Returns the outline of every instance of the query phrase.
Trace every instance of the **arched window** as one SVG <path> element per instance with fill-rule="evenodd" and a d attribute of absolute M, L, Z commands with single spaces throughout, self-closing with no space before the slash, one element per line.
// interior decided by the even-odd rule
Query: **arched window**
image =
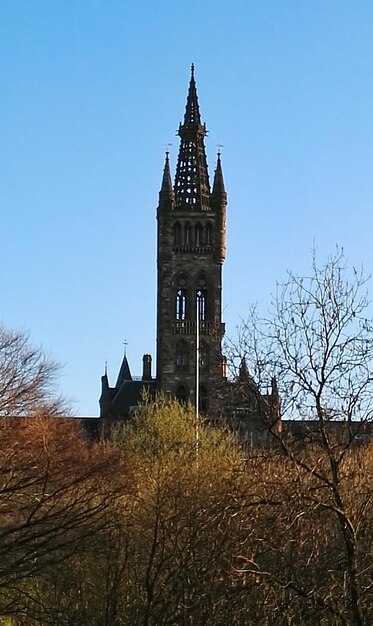
<path fill-rule="evenodd" d="M 195 284 L 196 286 L 196 297 L 198 305 L 199 319 L 201 322 L 205 322 L 211 318 L 211 305 L 209 293 L 211 293 L 210 286 L 204 273 L 200 273 L 196 278 Z"/>
<path fill-rule="evenodd" d="M 187 312 L 187 290 L 184 288 L 180 288 L 176 290 L 175 312 L 175 316 L 176 320 L 185 320 Z"/>
<path fill-rule="evenodd" d="M 189 396 L 187 388 L 184 385 L 180 385 L 176 390 L 175 396 L 178 401 L 183 404 L 187 404 Z"/>
<path fill-rule="evenodd" d="M 189 281 L 186 275 L 182 273 L 175 275 L 172 283 L 173 287 L 173 300 L 172 305 L 173 309 L 172 314 L 175 320 L 180 321 L 186 320 L 188 315 L 188 309 L 189 305 L 188 298 L 191 296 L 188 296 L 188 285 Z"/>
<path fill-rule="evenodd" d="M 178 221 L 174 226 L 174 245 L 181 245 L 182 241 L 182 230 L 181 225 Z"/>
<path fill-rule="evenodd" d="M 199 319 L 201 321 L 206 321 L 207 317 L 207 290 L 203 288 L 199 288 L 196 293 L 198 305 Z"/>
<path fill-rule="evenodd" d="M 210 353 L 208 344 L 204 341 L 200 341 L 200 367 L 203 369 L 208 369 L 209 365 L 209 359 Z"/>
<path fill-rule="evenodd" d="M 204 386 L 200 386 L 199 397 L 199 408 L 201 412 L 206 412 L 208 409 L 208 394 L 206 389 Z"/>
<path fill-rule="evenodd" d="M 211 245 L 212 243 L 212 225 L 209 221 L 206 225 L 205 230 L 205 239 L 206 245 Z"/>
<path fill-rule="evenodd" d="M 195 226 L 195 242 L 197 246 L 199 246 L 203 244 L 203 229 L 201 224 L 199 223 L 198 222 Z"/>
<path fill-rule="evenodd" d="M 184 243 L 185 245 L 189 245 L 192 244 L 192 230 L 191 226 L 189 222 L 186 222 L 184 226 Z"/>
<path fill-rule="evenodd" d="M 188 344 L 184 341 L 179 341 L 176 345 L 175 355 L 175 359 L 176 369 L 180 371 L 187 371 L 189 367 L 189 351 Z"/>

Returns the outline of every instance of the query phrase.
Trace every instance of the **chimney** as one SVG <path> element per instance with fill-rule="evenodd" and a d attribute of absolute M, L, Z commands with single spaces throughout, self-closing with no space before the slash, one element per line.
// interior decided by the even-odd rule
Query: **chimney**
<path fill-rule="evenodd" d="M 150 354 L 145 354 L 143 357 L 143 371 L 142 380 L 145 381 L 150 381 L 151 379 L 151 372 L 152 358 Z"/>

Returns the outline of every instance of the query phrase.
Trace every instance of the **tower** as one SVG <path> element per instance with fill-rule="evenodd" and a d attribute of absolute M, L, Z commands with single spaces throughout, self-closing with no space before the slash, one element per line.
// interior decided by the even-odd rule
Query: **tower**
<path fill-rule="evenodd" d="M 166 156 L 157 212 L 158 232 L 157 289 L 157 385 L 159 389 L 180 399 L 195 402 L 197 351 L 197 323 L 200 340 L 199 349 L 200 409 L 206 409 L 213 389 L 222 382 L 225 376 L 221 346 L 224 330 L 222 319 L 222 267 L 225 259 L 226 239 L 226 214 L 227 196 L 225 190 L 220 156 L 219 152 L 211 191 L 210 187 L 204 141 L 207 134 L 206 126 L 201 121 L 193 65 L 192 67 L 184 119 L 179 128 L 180 145 L 174 185 L 172 183 L 168 152 Z"/>

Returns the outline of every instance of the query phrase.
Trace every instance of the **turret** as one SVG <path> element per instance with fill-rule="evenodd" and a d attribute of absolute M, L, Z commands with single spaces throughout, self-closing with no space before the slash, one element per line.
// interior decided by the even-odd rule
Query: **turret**
<path fill-rule="evenodd" d="M 109 384 L 107 372 L 107 368 L 105 365 L 105 372 L 101 379 L 101 393 L 99 401 L 100 411 L 100 417 L 106 417 L 108 414 L 110 409 L 110 405 L 112 397 L 112 393 L 109 387 Z"/>
<path fill-rule="evenodd" d="M 159 193 L 159 199 L 158 214 L 163 209 L 172 209 L 174 201 L 174 194 L 171 175 L 170 169 L 169 158 L 169 153 L 170 152 L 166 151 L 164 168 L 160 192 Z"/>
<path fill-rule="evenodd" d="M 221 155 L 218 151 L 217 158 L 217 163 L 214 176 L 213 187 L 211 197 L 211 208 L 215 211 L 216 215 L 215 229 L 216 245 L 215 252 L 216 258 L 220 263 L 224 262 L 226 255 L 226 217 L 227 195 L 225 189 L 221 161 Z"/>

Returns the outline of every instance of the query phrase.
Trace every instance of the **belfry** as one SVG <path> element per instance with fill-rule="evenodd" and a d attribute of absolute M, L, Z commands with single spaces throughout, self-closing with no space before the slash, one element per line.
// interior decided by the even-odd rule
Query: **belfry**
<path fill-rule="evenodd" d="M 196 402 L 196 381 L 199 381 L 199 407 L 201 411 L 207 410 L 210 398 L 214 391 L 225 379 L 225 362 L 221 349 L 224 327 L 222 320 L 222 270 L 226 249 L 226 216 L 227 196 L 225 191 L 220 152 L 218 156 L 211 190 L 210 185 L 204 141 L 207 134 L 206 125 L 202 124 L 194 74 L 194 66 L 192 66 L 184 120 L 179 126 L 180 145 L 174 184 L 172 180 L 168 152 L 166 155 L 157 211 L 158 234 L 157 239 L 157 343 L 156 376 L 152 379 L 150 355 L 144 355 L 142 380 L 133 380 L 126 355 L 123 361 L 115 387 L 110 387 L 106 372 L 102 379 L 102 391 L 100 401 L 101 417 L 126 418 L 140 401 L 144 386 L 151 394 L 160 391 L 184 401 Z"/>
<path fill-rule="evenodd" d="M 212 192 L 210 187 L 204 141 L 207 131 L 201 120 L 193 69 L 193 65 L 184 119 L 179 128 L 180 146 L 174 186 L 171 179 L 168 154 L 166 158 L 157 214 L 158 226 L 158 246 L 157 357 L 157 382 L 161 390 L 182 400 L 190 399 L 194 404 L 196 379 L 196 346 L 197 324 L 200 338 L 199 353 L 200 394 L 201 408 L 207 408 L 208 397 L 214 387 L 224 375 L 221 348 L 224 326 L 221 319 L 222 303 L 222 267 L 225 256 L 225 234 L 227 197 L 225 193 L 220 154 L 218 156 Z"/>

